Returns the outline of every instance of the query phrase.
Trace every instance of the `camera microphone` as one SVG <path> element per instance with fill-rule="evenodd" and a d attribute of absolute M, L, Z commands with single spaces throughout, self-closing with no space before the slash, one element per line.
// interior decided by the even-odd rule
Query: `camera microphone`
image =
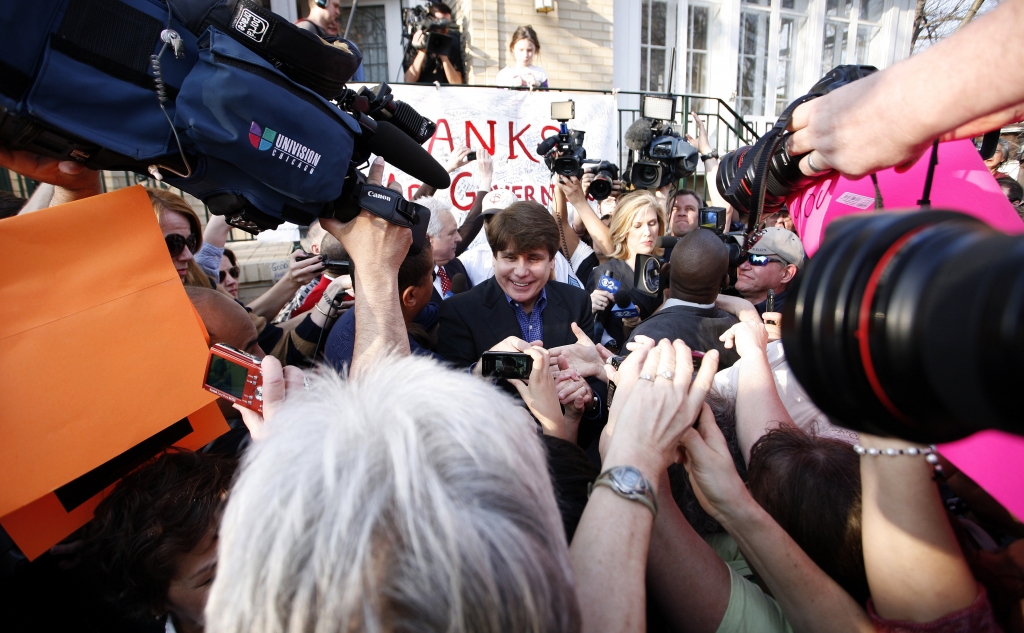
<path fill-rule="evenodd" d="M 625 144 L 630 149 L 636 151 L 640 151 L 648 147 L 653 139 L 652 122 L 650 119 L 642 118 L 638 118 L 629 127 L 626 131 L 624 137 Z"/>
<path fill-rule="evenodd" d="M 469 285 L 467 276 L 463 273 L 457 273 L 451 277 L 451 284 L 450 289 L 453 294 L 459 294 L 468 290 Z"/>
<path fill-rule="evenodd" d="M 386 162 L 431 186 L 437 189 L 447 189 L 451 183 L 449 175 L 439 163 L 420 145 L 394 125 L 383 121 L 376 124 L 376 133 L 368 140 L 368 147 L 371 152 L 382 157 Z"/>
<path fill-rule="evenodd" d="M 664 235 L 666 236 L 660 236 L 656 238 L 655 242 L 656 248 L 673 248 L 680 238 L 673 236 Z"/>
<path fill-rule="evenodd" d="M 541 141 L 538 145 L 536 151 L 538 155 L 543 156 L 548 154 L 556 144 L 558 141 L 558 135 L 554 135 Z"/>

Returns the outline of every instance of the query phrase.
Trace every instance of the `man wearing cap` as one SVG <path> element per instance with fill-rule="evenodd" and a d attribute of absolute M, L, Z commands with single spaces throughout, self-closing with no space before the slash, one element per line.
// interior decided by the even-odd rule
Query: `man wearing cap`
<path fill-rule="evenodd" d="M 773 290 L 775 294 L 775 312 L 780 312 L 785 301 L 788 287 L 804 263 L 805 255 L 802 244 L 798 236 L 792 232 L 779 227 L 770 227 L 758 232 L 751 238 L 754 242 L 745 261 L 739 267 L 735 290 L 744 298 L 754 304 L 760 314 L 765 312 L 768 291 Z"/>
<path fill-rule="evenodd" d="M 498 213 L 519 200 L 509 189 L 496 189 L 483 195 L 482 214 L 484 226 L 484 234 L 474 241 L 458 258 L 464 265 L 472 285 L 480 284 L 494 275 L 494 256 L 487 240 L 486 228 L 492 218 Z M 555 254 L 554 265 L 554 280 L 580 288 L 585 287 L 573 272 L 571 265 L 560 251 Z"/>

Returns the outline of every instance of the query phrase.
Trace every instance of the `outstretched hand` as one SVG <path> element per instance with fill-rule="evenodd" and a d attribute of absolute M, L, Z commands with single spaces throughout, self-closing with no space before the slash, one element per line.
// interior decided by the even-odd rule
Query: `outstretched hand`
<path fill-rule="evenodd" d="M 640 469 L 651 483 L 660 479 L 661 473 L 677 459 L 677 451 L 681 437 L 691 427 L 701 410 L 718 366 L 718 353 L 714 349 L 706 354 L 695 379 L 691 382 L 694 373 L 691 351 L 682 340 L 670 342 L 664 339 L 655 346 L 646 343 L 631 353 L 619 368 L 617 389 L 605 431 L 607 442 L 603 442 L 603 469 L 615 465 L 630 465 Z"/>
<path fill-rule="evenodd" d="M 768 341 L 768 332 L 764 324 L 756 321 L 745 321 L 736 324 L 720 336 L 720 340 L 724 342 L 724 348 L 729 349 L 735 348 L 741 358 L 758 353 L 765 354 Z"/>
<path fill-rule="evenodd" d="M 700 504 L 712 517 L 721 522 L 729 507 L 736 507 L 739 502 L 750 497 L 746 487 L 737 471 L 725 439 L 717 424 L 709 406 L 705 403 L 702 407 L 698 425 L 690 428 L 683 434 L 681 442 L 683 451 L 682 462 L 689 476 L 693 490 Z"/>
<path fill-rule="evenodd" d="M 605 361 L 613 355 L 602 345 L 594 343 L 576 323 L 571 323 L 571 329 L 578 339 L 576 343 L 557 347 L 550 350 L 551 359 L 564 359 L 567 363 L 565 369 L 573 369 L 582 377 L 597 377 L 606 381 L 605 372 Z"/>

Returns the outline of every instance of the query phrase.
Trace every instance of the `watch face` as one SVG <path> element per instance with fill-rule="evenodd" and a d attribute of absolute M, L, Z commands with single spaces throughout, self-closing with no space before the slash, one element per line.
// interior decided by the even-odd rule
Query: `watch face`
<path fill-rule="evenodd" d="M 625 491 L 635 491 L 642 488 L 643 477 L 639 470 L 633 467 L 624 467 L 614 471 L 613 476 L 613 480 L 619 487 Z"/>

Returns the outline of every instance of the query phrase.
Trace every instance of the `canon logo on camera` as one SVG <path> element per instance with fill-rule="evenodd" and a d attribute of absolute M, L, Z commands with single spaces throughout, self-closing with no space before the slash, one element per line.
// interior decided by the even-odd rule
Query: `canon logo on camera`
<path fill-rule="evenodd" d="M 381 200 L 390 201 L 390 197 L 371 190 L 366 193 L 370 196 Z"/>

